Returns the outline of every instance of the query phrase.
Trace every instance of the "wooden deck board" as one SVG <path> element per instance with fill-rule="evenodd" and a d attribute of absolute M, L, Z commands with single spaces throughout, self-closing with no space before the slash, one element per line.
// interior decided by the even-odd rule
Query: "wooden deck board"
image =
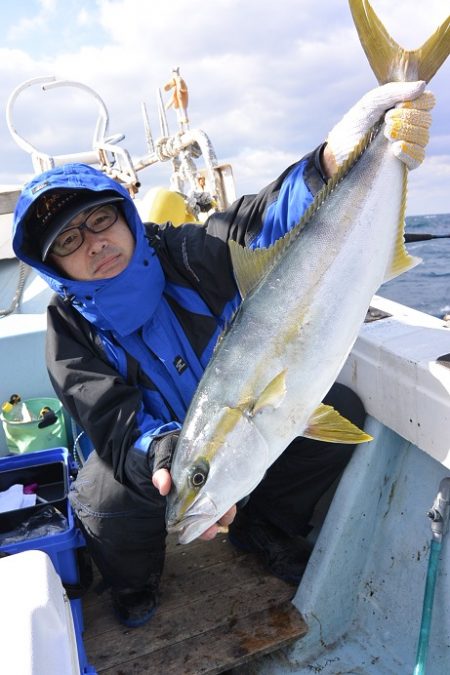
<path fill-rule="evenodd" d="M 168 547 L 166 564 L 161 586 L 161 603 L 154 618 L 145 626 L 135 629 L 128 629 L 120 625 L 112 614 L 108 592 L 98 596 L 92 589 L 84 600 L 85 646 L 89 662 L 103 675 L 156 675 L 165 674 L 188 675 L 220 673 L 249 661 L 254 656 L 270 652 L 304 635 L 307 629 L 300 615 L 290 601 L 296 589 L 270 575 L 251 556 L 235 551 L 222 536 L 211 542 L 196 542 L 188 546 L 177 546 L 171 539 Z"/>

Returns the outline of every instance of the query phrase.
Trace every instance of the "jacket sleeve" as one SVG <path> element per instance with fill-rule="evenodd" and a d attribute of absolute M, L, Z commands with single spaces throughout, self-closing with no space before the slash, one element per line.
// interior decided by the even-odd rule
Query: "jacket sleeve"
<path fill-rule="evenodd" d="M 112 465 L 115 478 L 119 481 L 127 484 L 140 491 L 148 490 L 153 462 L 151 443 L 152 437 L 164 435 L 180 428 L 179 422 L 168 422 L 143 412 L 141 391 L 133 382 L 126 379 L 113 367 L 100 346 L 95 332 L 87 321 L 73 308 L 65 305 L 60 298 L 55 297 L 49 305 L 46 347 L 49 376 L 56 393 L 68 413 L 87 434 L 100 457 Z"/>
<path fill-rule="evenodd" d="M 285 170 L 280 176 L 257 194 L 244 196 L 223 212 L 212 215 L 206 224 L 208 233 L 226 240 L 232 239 L 249 248 L 268 247 L 298 223 L 318 192 L 325 183 L 321 163 L 322 145 L 299 161 Z"/>

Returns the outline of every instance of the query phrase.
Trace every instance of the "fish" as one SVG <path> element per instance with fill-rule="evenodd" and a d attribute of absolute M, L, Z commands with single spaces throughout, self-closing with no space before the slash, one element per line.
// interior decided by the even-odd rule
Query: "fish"
<path fill-rule="evenodd" d="M 390 150 L 389 142 L 380 131 L 383 121 L 382 117 L 357 145 L 335 175 L 320 190 L 298 224 L 268 249 L 250 249 L 229 241 L 234 274 L 243 301 L 226 332 L 220 340 L 198 386 L 181 429 L 171 465 L 172 487 L 167 499 L 166 522 L 168 531 L 177 534 L 179 542 L 185 545 L 200 535 L 232 506 L 253 491 L 273 463 L 296 437 L 303 436 L 324 441 L 355 444 L 372 439 L 322 401 L 337 377 L 357 337 L 372 298 L 382 283 L 412 268 L 420 261 L 409 254 L 404 245 L 404 230 L 408 169 Z M 395 81 L 430 80 L 450 53 L 450 16 L 419 49 L 406 52 L 389 35 L 367 0 L 349 0 L 350 8 L 363 49 L 380 84 Z"/>

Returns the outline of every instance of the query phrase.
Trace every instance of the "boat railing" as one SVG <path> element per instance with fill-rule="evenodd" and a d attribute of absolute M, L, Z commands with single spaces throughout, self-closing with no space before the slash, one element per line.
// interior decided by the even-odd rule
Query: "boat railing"
<path fill-rule="evenodd" d="M 138 158 L 132 158 L 127 149 L 121 145 L 125 138 L 124 133 L 109 135 L 109 114 L 106 104 L 96 91 L 83 83 L 53 77 L 38 77 L 23 82 L 12 92 L 7 103 L 6 119 L 9 130 L 17 145 L 30 155 L 35 173 L 40 173 L 51 168 L 70 162 L 79 162 L 96 165 L 109 176 L 123 184 L 134 198 L 141 186 L 138 172 L 157 163 L 172 161 L 172 170 L 170 180 L 170 189 L 195 198 L 205 194 L 210 194 L 216 208 L 221 210 L 233 202 L 236 196 L 232 171 L 229 164 L 219 163 L 211 141 L 202 129 L 190 129 L 187 113 L 187 88 L 177 69 L 172 70 L 174 75 L 171 83 L 165 86 L 166 91 L 180 81 L 183 85 L 185 108 L 180 104 L 174 91 L 171 101 L 165 106 L 159 88 L 157 92 L 157 99 L 160 133 L 157 139 L 153 140 L 146 105 L 142 102 L 142 108 L 147 152 Z M 13 120 L 17 100 L 24 91 L 35 86 L 40 86 L 43 92 L 61 87 L 73 87 L 81 90 L 94 98 L 98 109 L 91 149 L 63 154 L 52 154 L 40 150 L 18 131 Z M 166 108 L 172 105 L 177 109 L 178 130 L 170 134 Z M 197 164 L 201 157 L 204 165 L 200 169 Z"/>
<path fill-rule="evenodd" d="M 37 174 L 56 166 L 75 161 L 90 164 L 99 164 L 104 172 L 125 184 L 128 189 L 139 186 L 139 182 L 130 156 L 127 150 L 116 144 L 124 139 L 123 133 L 108 137 L 109 115 L 105 103 L 99 95 L 93 89 L 82 83 L 69 80 L 57 80 L 55 76 L 49 77 L 39 77 L 28 80 L 16 87 L 8 99 L 6 110 L 6 119 L 9 130 L 13 138 L 20 147 L 31 155 L 33 169 Z M 91 149 L 85 151 L 58 155 L 54 155 L 41 151 L 22 135 L 17 130 L 13 121 L 13 115 L 14 107 L 19 96 L 27 89 L 36 85 L 40 85 L 43 91 L 66 86 L 78 88 L 92 96 L 96 101 L 98 108 L 98 115 L 95 127 Z"/>

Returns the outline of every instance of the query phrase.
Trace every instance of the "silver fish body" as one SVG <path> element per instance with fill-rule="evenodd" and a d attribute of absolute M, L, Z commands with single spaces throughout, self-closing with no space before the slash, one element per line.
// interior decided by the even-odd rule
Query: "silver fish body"
<path fill-rule="evenodd" d="M 403 184 L 403 165 L 390 153 L 387 141 L 380 134 L 342 183 L 328 198 L 262 282 L 243 302 L 229 332 L 224 336 L 203 377 L 192 403 L 179 440 L 171 470 L 175 488 L 169 498 L 168 515 L 169 529 L 180 529 L 180 542 L 187 542 L 199 535 L 233 504 L 255 488 L 268 468 L 295 437 L 302 434 L 310 417 L 335 380 L 355 340 L 373 294 L 384 280 L 395 238 Z M 178 515 L 193 471 L 209 453 L 209 449 L 218 447 L 205 484 L 184 514 L 181 523 Z M 285 393 L 280 405 L 269 405 L 252 414 L 252 406 L 270 382 L 285 371 Z M 238 411 L 230 422 L 231 429 L 217 443 L 217 434 L 230 411 Z"/>

